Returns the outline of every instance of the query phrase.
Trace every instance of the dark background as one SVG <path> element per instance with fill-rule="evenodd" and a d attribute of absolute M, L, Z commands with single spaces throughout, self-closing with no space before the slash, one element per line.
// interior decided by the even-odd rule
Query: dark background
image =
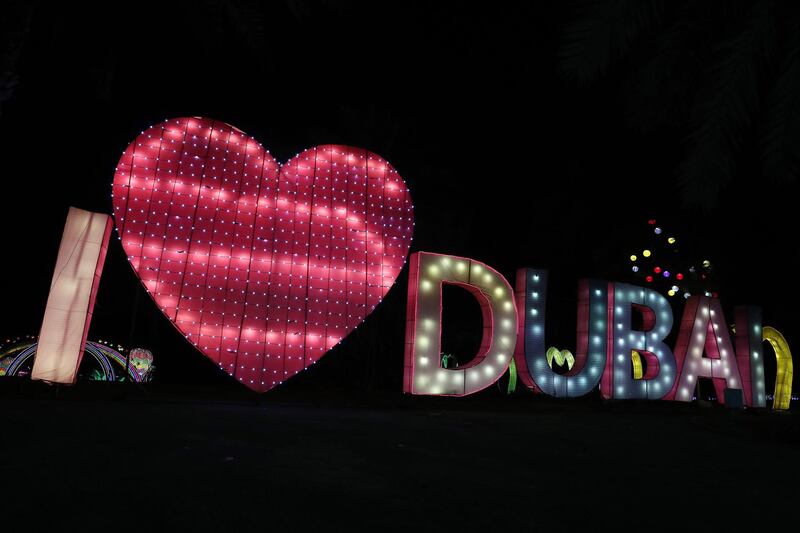
<path fill-rule="evenodd" d="M 797 156 L 800 151 L 800 6 L 790 2 L 573 2 L 446 5 L 435 3 L 326 1 L 234 2 L 210 1 L 93 4 L 14 2 L 3 7 L 0 99 L 0 171 L 2 175 L 2 340 L 38 332 L 68 206 L 111 213 L 110 185 L 118 155 L 142 129 L 168 118 L 198 114 L 231 123 L 259 140 L 281 161 L 316 143 L 339 143 L 369 148 L 388 159 L 409 184 L 416 209 L 415 249 L 460 255 L 487 262 L 512 280 L 517 267 L 550 268 L 549 344 L 574 348 L 575 285 L 583 276 L 634 282 L 628 257 L 650 242 L 650 217 L 678 239 L 681 251 L 671 261 L 684 266 L 712 260 L 709 288 L 718 291 L 731 322 L 734 304 L 761 304 L 766 325 L 778 327 L 792 344 L 800 318 L 796 305 L 799 258 L 796 244 Z M 236 391 L 240 387 L 189 346 L 163 317 L 138 283 L 115 236 L 110 246 L 89 337 L 154 350 L 157 382 L 214 385 Z M 406 271 L 368 321 L 317 365 L 281 386 L 301 390 L 401 390 Z M 446 294 L 444 348 L 465 360 L 477 346 L 478 308 L 455 289 Z M 676 322 L 684 303 L 675 297 Z"/>

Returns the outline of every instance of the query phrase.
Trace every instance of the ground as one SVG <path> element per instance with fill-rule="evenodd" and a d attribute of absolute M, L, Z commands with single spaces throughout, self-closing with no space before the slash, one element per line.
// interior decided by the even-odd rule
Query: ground
<path fill-rule="evenodd" d="M 800 426 L 794 412 L 740 411 L 702 404 L 559 401 L 534 396 L 466 398 L 417 398 L 400 395 L 317 395 L 311 399 L 296 395 L 267 394 L 260 400 L 204 394 L 192 389 L 142 389 L 52 390 L 3 385 L 0 389 L 4 417 L 0 453 L 0 485 L 3 489 L 3 531 L 99 529 L 145 530 L 478 531 L 546 531 L 598 529 L 684 529 L 703 524 L 718 531 L 775 524 L 784 512 L 793 513 L 798 502 Z"/>

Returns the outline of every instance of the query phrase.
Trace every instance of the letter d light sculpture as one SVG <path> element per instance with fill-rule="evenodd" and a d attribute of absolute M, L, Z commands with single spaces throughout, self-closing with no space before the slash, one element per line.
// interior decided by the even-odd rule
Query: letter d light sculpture
<path fill-rule="evenodd" d="M 70 207 L 59 250 L 40 334 L 38 347 L 31 375 L 32 379 L 50 382 L 71 384 L 75 382 L 88 332 L 93 308 L 112 227 L 111 219 L 108 215 L 90 212 Z"/>
<path fill-rule="evenodd" d="M 513 356 L 516 342 L 517 318 L 513 289 L 501 274 L 484 264 L 474 260 L 459 257 L 422 252 L 411 255 L 409 282 L 404 379 L 404 391 L 413 394 L 465 396 L 486 388 L 505 373 Z M 483 339 L 478 353 L 472 361 L 455 369 L 446 369 L 441 367 L 441 333 L 442 287 L 444 283 L 463 287 L 476 297 L 481 307 L 483 318 Z"/>

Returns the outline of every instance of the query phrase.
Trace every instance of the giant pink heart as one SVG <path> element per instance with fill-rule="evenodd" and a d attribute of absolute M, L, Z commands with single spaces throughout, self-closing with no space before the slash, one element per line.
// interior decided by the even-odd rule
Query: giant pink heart
<path fill-rule="evenodd" d="M 127 147 L 118 164 L 113 183 L 113 205 L 117 229 L 133 269 L 166 317 L 206 356 L 251 389 L 264 392 L 315 362 L 363 321 L 387 293 L 405 263 L 413 232 L 413 208 L 406 184 L 389 163 L 376 154 L 363 149 L 330 144 L 306 150 L 282 166 L 254 139 L 228 124 L 201 117 L 172 119 L 148 128 Z"/>

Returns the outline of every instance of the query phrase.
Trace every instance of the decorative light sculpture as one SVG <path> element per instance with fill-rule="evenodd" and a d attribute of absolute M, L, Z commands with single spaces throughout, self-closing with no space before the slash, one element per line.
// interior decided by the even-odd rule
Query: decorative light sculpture
<path fill-rule="evenodd" d="M 512 358 L 509 364 L 509 380 L 507 385 L 506 394 L 509 395 L 513 394 L 516 390 L 517 380 L 517 372 L 515 362 L 516 361 Z"/>
<path fill-rule="evenodd" d="M 632 349 L 631 353 L 632 371 L 634 379 L 642 379 L 644 376 L 643 366 L 642 362 L 642 358 L 638 351 Z"/>
<path fill-rule="evenodd" d="M 143 348 L 134 348 L 130 350 L 128 358 L 131 366 L 133 367 L 140 381 L 145 382 L 150 381 L 152 377 L 152 373 L 155 367 L 153 366 L 154 357 L 151 351 Z"/>
<path fill-rule="evenodd" d="M 578 284 L 578 313 L 576 350 L 574 356 L 574 365 L 564 374 L 555 373 L 548 361 L 545 346 L 545 333 L 547 282 L 547 270 L 518 269 L 516 283 L 516 298 L 519 320 L 518 340 L 514 358 L 520 379 L 528 387 L 535 391 L 558 397 L 578 397 L 586 394 L 596 387 L 601 378 L 606 359 L 607 325 L 607 283 L 597 280 L 580 280 Z"/>
<path fill-rule="evenodd" d="M 775 352 L 777 364 L 773 409 L 778 410 L 782 410 L 789 409 L 791 399 L 791 395 L 793 376 L 793 362 L 791 352 L 787 343 L 783 335 L 774 328 L 768 326 L 763 328 L 763 340 L 769 342 Z"/>
<path fill-rule="evenodd" d="M 478 261 L 454 256 L 418 252 L 411 255 L 408 291 L 404 380 L 404 391 L 413 394 L 462 396 L 474 393 L 491 385 L 504 374 L 514 354 L 517 326 L 517 313 L 514 303 L 513 291 L 507 280 L 492 268 Z M 483 337 L 478 353 L 469 363 L 450 369 L 442 368 L 440 363 L 442 292 L 443 283 L 463 287 L 475 297 L 481 308 L 483 319 Z"/>
<path fill-rule="evenodd" d="M 71 384 L 75 382 L 87 337 L 97 291 L 112 227 L 111 219 L 108 215 L 90 212 L 70 207 L 59 249 L 41 329 L 38 346 L 31 374 L 32 379 L 55 383 Z"/>
<path fill-rule="evenodd" d="M 735 309 L 735 337 L 736 359 L 741 379 L 745 405 L 751 407 L 766 407 L 765 382 L 762 345 L 761 308 L 752 306 L 740 306 Z"/>
<path fill-rule="evenodd" d="M 129 145 L 119 161 L 113 183 L 113 209 L 119 237 L 133 269 L 162 312 L 196 348 L 244 385 L 260 393 L 268 390 L 320 359 L 365 319 L 386 294 L 404 265 L 413 234 L 413 208 L 406 184 L 388 162 L 368 150 L 329 144 L 305 150 L 282 166 L 256 141 L 231 125 L 205 118 L 175 118 L 148 128 Z"/>
<path fill-rule="evenodd" d="M 608 311 L 613 320 L 608 329 L 608 358 L 601 382 L 601 395 L 607 399 L 660 399 L 668 393 L 674 382 L 676 374 L 675 357 L 669 347 L 663 342 L 670 332 L 673 322 L 672 311 L 668 300 L 661 294 L 653 290 L 622 283 L 610 283 L 608 291 Z M 632 353 L 635 349 L 645 366 L 643 375 L 638 379 L 634 378 L 632 370 Z M 633 311 L 641 313 L 644 327 L 641 331 L 633 330 L 631 324 Z"/>
<path fill-rule="evenodd" d="M 647 255 L 642 254 L 643 259 L 635 264 L 636 268 L 631 268 L 632 273 L 636 274 L 631 282 L 635 284 L 652 283 L 654 289 L 673 297 L 686 293 L 702 293 L 707 289 L 711 290 L 710 263 L 697 274 L 695 267 L 689 268 L 690 276 L 684 275 L 684 270 L 690 265 L 679 251 L 676 238 L 668 235 L 663 225 L 655 226 L 655 219 L 649 219 L 648 224 L 651 228 L 665 230 L 660 233 L 656 232 L 656 236 L 650 236 L 640 249 L 646 248 Z"/>
<path fill-rule="evenodd" d="M 126 358 L 114 349 L 102 343 L 86 341 L 84 345 L 85 352 L 95 360 L 99 367 L 97 375 L 103 381 L 115 381 L 117 372 L 112 362 L 120 367 L 125 375 Z M 0 368 L 5 368 L 5 373 L 0 375 L 19 376 L 25 369 L 29 361 L 37 356 L 38 343 L 34 341 L 20 344 L 14 347 L 6 353 L 0 354 Z M 127 375 L 137 382 L 142 381 L 135 367 L 130 362 L 127 366 Z M 81 361 L 85 360 L 82 356 Z"/>
<path fill-rule="evenodd" d="M 546 357 L 549 367 L 553 368 L 554 360 L 556 365 L 562 367 L 566 364 L 568 370 L 572 369 L 575 363 L 574 355 L 568 349 L 560 350 L 555 347 L 550 347 L 546 353 Z"/>
<path fill-rule="evenodd" d="M 688 402 L 692 400 L 697 387 L 698 378 L 712 378 L 718 402 L 724 404 L 725 389 L 744 389 L 733 347 L 719 299 L 696 295 L 689 298 L 686 303 L 675 348 L 675 357 L 678 366 L 679 376 L 665 399 Z M 703 356 L 704 350 L 709 356 Z"/>

